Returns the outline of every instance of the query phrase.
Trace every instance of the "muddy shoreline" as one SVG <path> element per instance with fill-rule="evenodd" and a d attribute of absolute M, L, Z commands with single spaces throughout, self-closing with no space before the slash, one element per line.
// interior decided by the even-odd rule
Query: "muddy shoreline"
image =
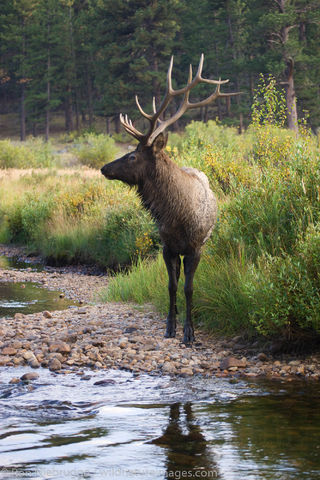
<path fill-rule="evenodd" d="M 320 377 L 320 354 L 312 354 L 299 357 L 291 354 L 276 356 L 270 354 L 258 345 L 254 346 L 247 343 L 239 336 L 223 339 L 196 330 L 196 343 L 190 348 L 182 344 L 182 325 L 178 326 L 177 339 L 164 339 L 165 320 L 149 306 L 139 307 L 134 305 L 110 303 L 106 304 L 99 303 L 98 291 L 107 286 L 107 275 L 94 275 L 94 270 L 89 267 L 72 266 L 60 268 L 48 267 L 43 271 L 0 269 L 0 282 L 35 282 L 50 290 L 58 290 L 68 297 L 81 303 L 80 307 L 71 307 L 67 310 L 37 313 L 29 315 L 18 313 L 11 319 L 0 318 L 0 366 L 14 366 L 27 365 L 34 369 L 45 367 L 57 373 L 80 371 L 85 368 L 102 369 L 116 368 L 129 370 L 137 374 L 141 373 L 189 376 L 195 375 L 223 377 L 267 378 L 293 380 L 299 378 L 318 381 Z M 37 257 L 28 257 L 20 247 L 0 246 L 0 255 L 16 256 L 23 260 L 35 262 L 42 261 Z"/>

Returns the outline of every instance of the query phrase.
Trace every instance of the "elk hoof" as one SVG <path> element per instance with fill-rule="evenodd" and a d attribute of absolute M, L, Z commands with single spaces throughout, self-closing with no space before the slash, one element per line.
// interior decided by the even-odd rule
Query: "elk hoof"
<path fill-rule="evenodd" d="M 167 321 L 167 326 L 166 331 L 164 337 L 167 338 L 174 338 L 176 335 L 176 328 L 175 324 L 170 323 L 172 322 Z"/>
<path fill-rule="evenodd" d="M 173 338 L 177 335 L 176 334 L 175 330 L 167 329 L 164 336 L 166 338 Z"/>
<path fill-rule="evenodd" d="M 183 343 L 187 345 L 193 343 L 193 342 L 195 339 L 193 330 L 194 329 L 190 326 L 184 328 L 184 334 Z"/>

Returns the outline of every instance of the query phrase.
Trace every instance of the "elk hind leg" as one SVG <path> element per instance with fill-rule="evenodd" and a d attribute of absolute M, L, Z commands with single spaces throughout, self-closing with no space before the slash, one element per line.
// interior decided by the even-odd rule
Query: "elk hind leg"
<path fill-rule="evenodd" d="M 186 300 L 186 317 L 184 327 L 184 337 L 183 342 L 186 344 L 192 343 L 194 340 L 194 332 L 192 318 L 192 307 L 193 285 L 193 281 L 194 275 L 200 260 L 200 251 L 196 250 L 191 254 L 184 256 L 184 262 L 185 284 L 184 289 Z"/>

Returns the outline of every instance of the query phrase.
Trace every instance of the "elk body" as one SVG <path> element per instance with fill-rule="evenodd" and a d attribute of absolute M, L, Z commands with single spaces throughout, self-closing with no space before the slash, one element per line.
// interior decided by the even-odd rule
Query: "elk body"
<path fill-rule="evenodd" d="M 202 247 L 210 235 L 217 219 L 217 202 L 205 174 L 193 168 L 179 168 L 164 152 L 168 136 L 163 133 L 165 128 L 175 122 L 188 109 L 206 105 L 218 97 L 236 95 L 236 93 L 220 94 L 220 85 L 228 81 L 218 81 L 202 78 L 203 54 L 200 60 L 197 74 L 193 80 L 191 65 L 187 86 L 178 90 L 172 90 L 171 74 L 173 63 L 172 56 L 167 77 L 167 92 L 158 110 L 156 110 L 155 101 L 153 106 L 154 114 L 150 116 L 143 111 L 136 96 L 136 103 L 141 114 L 150 121 L 149 131 L 144 135 L 135 128 L 127 116 L 120 116 L 120 120 L 126 131 L 139 141 L 137 149 L 104 166 L 101 171 L 106 178 L 120 180 L 131 186 L 136 186 L 143 205 L 151 214 L 158 226 L 163 248 L 163 256 L 168 272 L 170 305 L 167 321 L 165 337 L 176 337 L 176 295 L 181 263 L 180 256 L 183 256 L 185 278 L 186 316 L 184 326 L 184 343 L 188 344 L 194 341 L 194 332 L 191 313 L 192 307 L 193 277 L 200 260 Z M 215 92 L 203 101 L 194 103 L 189 102 L 189 95 L 192 88 L 200 82 L 216 85 Z M 170 119 L 163 121 L 160 117 L 174 97 L 183 94 L 183 99 L 176 113 Z"/>

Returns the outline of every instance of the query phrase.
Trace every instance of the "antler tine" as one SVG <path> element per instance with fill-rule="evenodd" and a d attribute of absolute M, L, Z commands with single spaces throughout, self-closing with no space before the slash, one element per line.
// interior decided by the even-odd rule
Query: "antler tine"
<path fill-rule="evenodd" d="M 202 53 L 200 57 L 200 59 L 197 72 L 195 79 L 199 79 L 199 82 L 202 78 L 202 72 L 204 60 L 204 54 Z"/>
<path fill-rule="evenodd" d="M 192 64 L 190 64 L 189 67 L 189 71 L 188 82 L 186 83 L 190 84 L 192 81 L 193 72 L 192 71 Z"/>
<path fill-rule="evenodd" d="M 136 103 L 140 112 L 143 116 L 149 120 L 152 120 L 152 115 L 150 115 L 144 112 L 139 102 L 138 97 L 136 94 L 135 99 Z"/>
<path fill-rule="evenodd" d="M 167 90 L 166 95 L 170 93 L 171 95 L 173 91 L 172 86 L 172 76 L 173 62 L 174 56 L 172 55 L 171 57 L 169 66 L 167 74 Z"/>
<path fill-rule="evenodd" d="M 123 126 L 127 132 L 139 141 L 141 141 L 144 137 L 144 135 L 140 132 L 133 126 L 132 122 L 128 117 L 127 115 L 123 116 L 124 115 L 120 114 L 120 121 Z"/>

